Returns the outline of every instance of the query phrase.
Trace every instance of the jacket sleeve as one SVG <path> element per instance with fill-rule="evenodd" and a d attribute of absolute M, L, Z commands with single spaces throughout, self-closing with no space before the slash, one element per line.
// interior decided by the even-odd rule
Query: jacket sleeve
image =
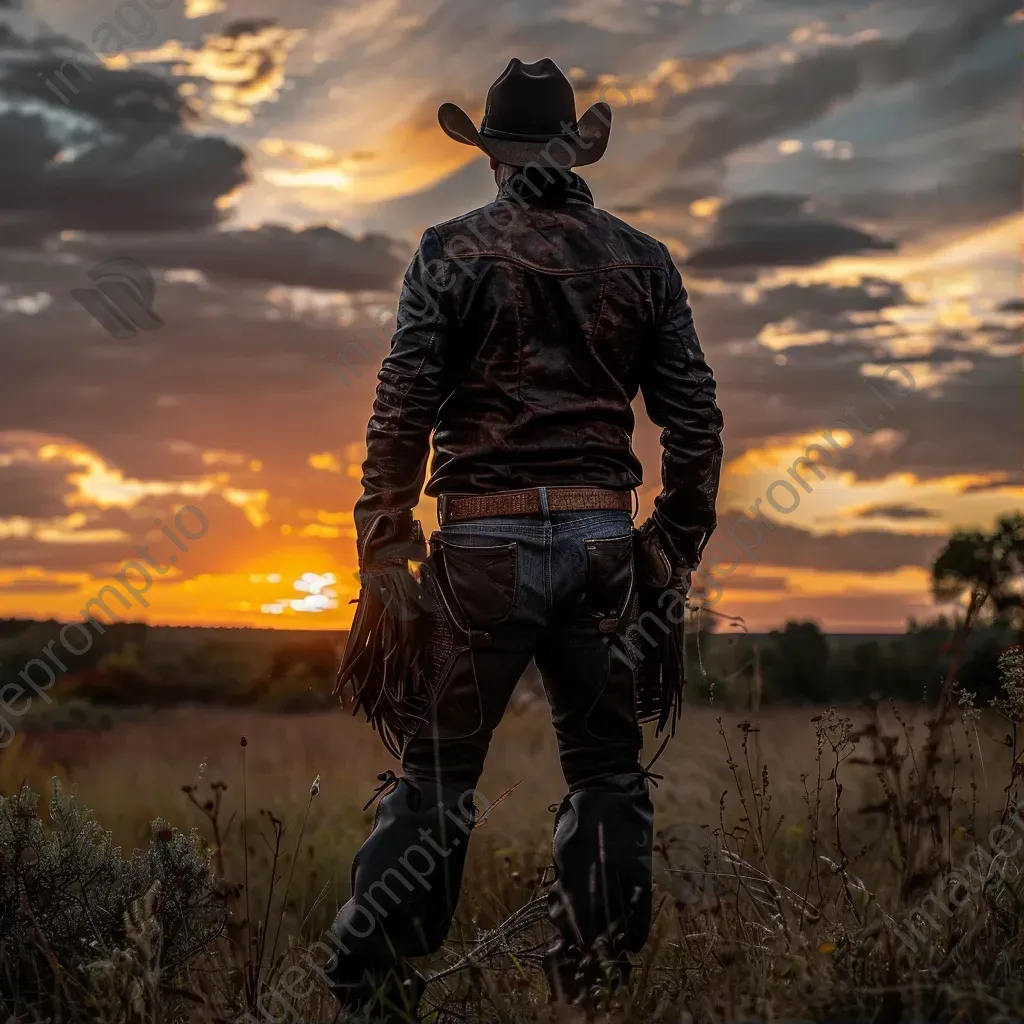
<path fill-rule="evenodd" d="M 652 349 L 640 383 L 649 417 L 661 429 L 663 489 L 656 499 L 653 517 L 676 563 L 696 568 L 701 554 L 717 523 L 716 505 L 723 451 L 721 436 L 724 421 L 716 402 L 716 382 L 705 358 L 696 333 L 686 291 L 678 271 L 665 249 L 668 266 L 667 285 L 653 339 Z"/>
<path fill-rule="evenodd" d="M 372 415 L 368 427 L 362 481 L 363 493 L 355 505 L 356 532 L 361 532 L 380 514 L 398 515 L 412 510 L 419 500 L 426 473 L 431 434 L 441 404 L 446 394 L 444 365 L 453 325 L 449 312 L 451 275 L 437 232 L 432 227 L 425 232 L 405 276 L 390 351 L 380 368 Z"/>

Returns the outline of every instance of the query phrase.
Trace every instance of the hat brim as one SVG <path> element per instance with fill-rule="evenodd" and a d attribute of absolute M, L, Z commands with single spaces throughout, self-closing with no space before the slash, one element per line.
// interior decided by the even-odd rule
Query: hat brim
<path fill-rule="evenodd" d="M 562 169 L 592 164 L 604 155 L 610 136 L 612 113 L 609 103 L 599 102 L 589 108 L 578 121 L 579 134 L 563 136 L 547 141 L 525 141 L 502 139 L 481 135 L 468 114 L 455 103 L 443 103 L 438 110 L 438 120 L 441 127 L 450 138 L 462 144 L 474 146 L 501 163 L 518 167 L 533 165 Z"/>

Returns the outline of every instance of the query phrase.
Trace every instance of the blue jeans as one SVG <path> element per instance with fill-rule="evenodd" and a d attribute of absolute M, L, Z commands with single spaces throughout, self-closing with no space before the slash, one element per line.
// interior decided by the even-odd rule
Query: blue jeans
<path fill-rule="evenodd" d="M 432 568 L 448 580 L 454 615 L 472 634 L 468 642 L 441 617 L 432 626 L 432 669 L 442 681 L 431 719 L 410 739 L 402 763 L 407 776 L 464 790 L 475 789 L 494 729 L 500 723 L 518 679 L 535 658 L 550 705 L 563 772 L 571 793 L 597 777 L 637 773 L 642 737 L 634 712 L 634 674 L 626 660 L 612 654 L 611 640 L 630 611 L 634 593 L 631 516 L 626 512 L 598 511 L 480 519 L 446 526 L 431 537 Z"/>
<path fill-rule="evenodd" d="M 627 952 L 641 949 L 650 929 L 654 812 L 639 759 L 642 737 L 635 708 L 635 673 L 631 661 L 615 652 L 612 640 L 637 618 L 632 519 L 624 512 L 549 513 L 543 488 L 541 516 L 479 519 L 448 526 L 433 534 L 425 579 L 432 593 L 426 661 L 436 695 L 428 717 L 408 741 L 403 758 L 404 775 L 379 802 L 374 828 L 352 864 L 352 896 L 331 926 L 338 953 L 328 979 L 343 1005 L 413 1008 L 424 986 L 407 959 L 436 951 L 448 932 L 461 887 L 467 844 L 478 814 L 473 797 L 493 733 L 525 668 L 535 658 L 546 689 L 568 791 L 556 815 L 552 848 L 556 878 L 549 892 L 550 916 L 561 938 L 544 959 L 550 988 L 557 998 L 569 998 L 602 976 L 592 955 L 601 943 L 628 974 Z"/>

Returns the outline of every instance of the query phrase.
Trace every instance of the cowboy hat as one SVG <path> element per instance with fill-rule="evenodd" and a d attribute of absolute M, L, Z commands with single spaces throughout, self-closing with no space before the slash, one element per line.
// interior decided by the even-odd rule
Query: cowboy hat
<path fill-rule="evenodd" d="M 439 123 L 448 136 L 460 143 L 476 146 L 498 162 L 517 167 L 536 165 L 564 169 L 594 163 L 604 155 L 610 135 L 611 109 L 608 103 L 599 102 L 591 106 L 577 122 L 573 86 L 553 61 L 546 58 L 529 65 L 514 57 L 488 91 L 484 116 L 478 131 L 467 113 L 455 103 L 443 103 L 438 110 Z"/>

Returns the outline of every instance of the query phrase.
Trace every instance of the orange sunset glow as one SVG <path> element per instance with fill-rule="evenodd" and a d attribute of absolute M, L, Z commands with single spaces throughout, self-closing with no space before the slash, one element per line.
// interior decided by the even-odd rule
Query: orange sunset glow
<path fill-rule="evenodd" d="M 437 104 L 452 99 L 479 116 L 485 88 L 512 55 L 555 58 L 576 85 L 578 108 L 603 98 L 615 111 L 609 153 L 585 174 L 599 205 L 665 241 L 680 267 L 726 420 L 719 532 L 707 557 L 728 557 L 729 525 L 756 504 L 775 526 L 724 582 L 718 609 L 764 631 L 792 618 L 813 618 L 832 631 L 902 631 L 908 617 L 934 615 L 928 566 L 953 529 L 990 527 L 1000 515 L 1024 507 L 1022 395 L 1018 72 L 1021 19 L 995 0 L 931 10 L 801 0 L 636 4 L 609 1 L 503 5 L 498 33 L 480 4 L 376 0 L 351 6 L 301 0 L 266 11 L 242 0 L 173 4 L 142 37 L 111 28 L 108 0 L 51 1 L 0 14 L 0 94 L 39 115 L 5 125 L 19 159 L 0 172 L 0 333 L 4 365 L 0 406 L 0 617 L 74 620 L 105 585 L 132 584 L 134 597 L 123 618 L 161 624 L 340 630 L 350 626 L 358 586 L 352 508 L 359 494 L 365 430 L 403 271 L 425 227 L 491 200 L 494 184 L 482 154 L 451 142 L 436 125 Z M 152 280 L 154 322 L 110 328 L 90 313 L 106 285 L 97 268 L 128 259 Z M 646 469 L 639 514 L 645 517 L 660 487 L 658 435 L 638 399 L 634 446 Z M 127 112 L 104 108 L 100 86 L 130 73 L 139 95 Z M 71 38 L 89 43 L 85 76 L 59 75 Z M 427 530 L 437 527 L 430 499 L 417 510 Z"/>

